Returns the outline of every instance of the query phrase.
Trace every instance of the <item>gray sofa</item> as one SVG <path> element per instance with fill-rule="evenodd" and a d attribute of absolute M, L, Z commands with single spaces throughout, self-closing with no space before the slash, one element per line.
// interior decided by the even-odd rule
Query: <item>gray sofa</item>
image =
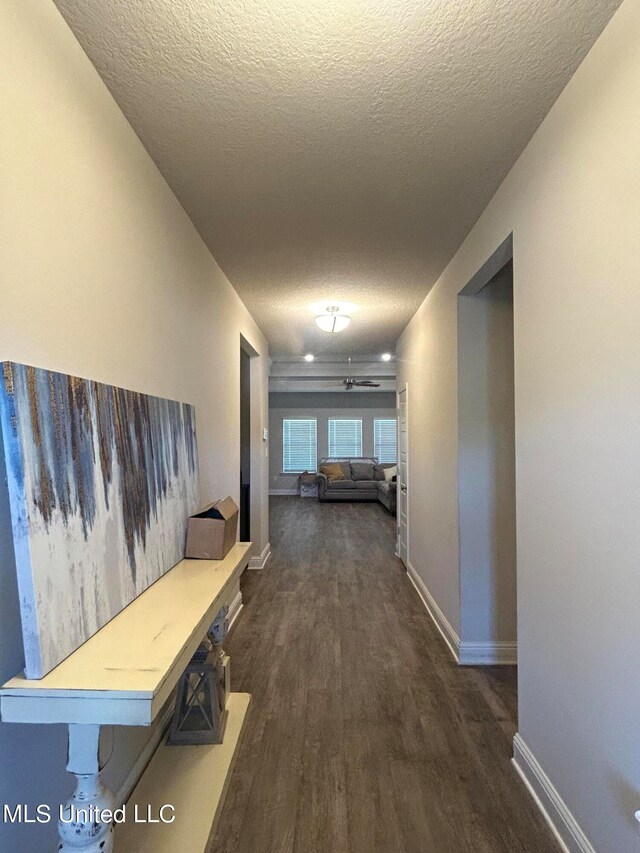
<path fill-rule="evenodd" d="M 385 468 L 393 467 L 394 463 L 379 465 L 376 457 L 338 458 L 321 458 L 319 467 L 325 463 L 338 462 L 342 469 L 345 480 L 329 481 L 324 474 L 318 473 L 318 501 L 380 501 L 391 514 L 396 515 L 396 482 L 385 482 L 383 472 Z"/>

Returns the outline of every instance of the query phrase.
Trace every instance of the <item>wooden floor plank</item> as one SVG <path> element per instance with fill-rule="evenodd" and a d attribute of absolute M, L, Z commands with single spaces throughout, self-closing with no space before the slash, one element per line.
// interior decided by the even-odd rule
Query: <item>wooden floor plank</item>
<path fill-rule="evenodd" d="M 272 557 L 265 571 L 244 573 L 242 584 L 245 607 L 226 644 L 232 659 L 232 689 L 253 694 L 245 731 L 211 849 L 212 853 L 521 853 L 551 853 L 557 849 L 555 841 L 511 767 L 511 740 L 516 730 L 516 667 L 457 668 L 394 553 L 394 521 L 379 504 L 321 504 L 309 499 L 279 497 L 271 500 Z"/>

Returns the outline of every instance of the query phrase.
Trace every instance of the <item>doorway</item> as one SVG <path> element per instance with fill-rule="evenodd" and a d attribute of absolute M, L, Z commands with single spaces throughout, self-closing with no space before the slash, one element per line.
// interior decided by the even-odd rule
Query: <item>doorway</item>
<path fill-rule="evenodd" d="M 514 355 L 513 263 L 510 257 L 485 268 L 485 280 L 475 277 L 458 297 L 458 484 L 460 571 L 460 662 L 466 664 L 515 664 L 517 659 L 516 475 L 515 456 Z"/>
<path fill-rule="evenodd" d="M 406 384 L 398 393 L 397 398 L 398 430 L 398 451 L 397 498 L 397 555 L 408 569 L 408 388 Z"/>
<path fill-rule="evenodd" d="M 250 509 L 251 505 L 251 356 L 241 345 L 240 352 L 240 510 L 239 514 L 240 540 L 246 542 L 251 541 Z"/>

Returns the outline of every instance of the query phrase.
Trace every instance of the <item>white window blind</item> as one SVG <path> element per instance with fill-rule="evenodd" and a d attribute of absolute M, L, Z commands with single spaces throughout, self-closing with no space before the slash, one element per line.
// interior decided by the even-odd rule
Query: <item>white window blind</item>
<path fill-rule="evenodd" d="M 392 463 L 397 461 L 397 423 L 396 419 L 374 419 L 374 454 L 380 463 Z"/>
<path fill-rule="evenodd" d="M 300 473 L 306 471 L 315 472 L 317 465 L 317 419 L 283 419 L 283 473 Z"/>
<path fill-rule="evenodd" d="M 357 457 L 362 456 L 362 419 L 329 419 L 328 424 L 328 444 L 330 457 Z"/>

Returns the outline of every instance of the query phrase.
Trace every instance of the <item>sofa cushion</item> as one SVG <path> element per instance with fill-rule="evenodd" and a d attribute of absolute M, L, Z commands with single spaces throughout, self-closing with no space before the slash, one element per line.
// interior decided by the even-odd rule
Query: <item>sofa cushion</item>
<path fill-rule="evenodd" d="M 345 480 L 351 480 L 352 478 L 351 473 L 350 462 L 347 460 L 343 460 L 338 462 L 342 470 Z"/>
<path fill-rule="evenodd" d="M 358 480 L 354 482 L 355 487 L 357 491 L 363 490 L 368 491 L 374 493 L 376 492 L 377 482 L 370 480 Z"/>
<path fill-rule="evenodd" d="M 384 469 L 382 465 L 376 464 L 374 467 L 374 481 L 384 481 Z"/>
<path fill-rule="evenodd" d="M 320 472 L 326 476 L 329 483 L 336 481 L 341 481 L 346 479 L 342 467 L 339 463 L 335 462 L 333 463 L 325 463 L 320 466 Z"/>
<path fill-rule="evenodd" d="M 351 462 L 351 475 L 354 481 L 360 481 L 364 480 L 371 481 L 374 479 L 374 464 L 369 462 Z"/>
<path fill-rule="evenodd" d="M 386 494 L 392 493 L 396 492 L 397 488 L 397 481 L 384 481 L 382 482 L 376 483 L 379 492 Z"/>
<path fill-rule="evenodd" d="M 352 480 L 347 480 L 343 479 L 339 480 L 329 481 L 327 485 L 327 490 L 343 490 L 348 489 L 355 490 L 355 485 Z"/>

